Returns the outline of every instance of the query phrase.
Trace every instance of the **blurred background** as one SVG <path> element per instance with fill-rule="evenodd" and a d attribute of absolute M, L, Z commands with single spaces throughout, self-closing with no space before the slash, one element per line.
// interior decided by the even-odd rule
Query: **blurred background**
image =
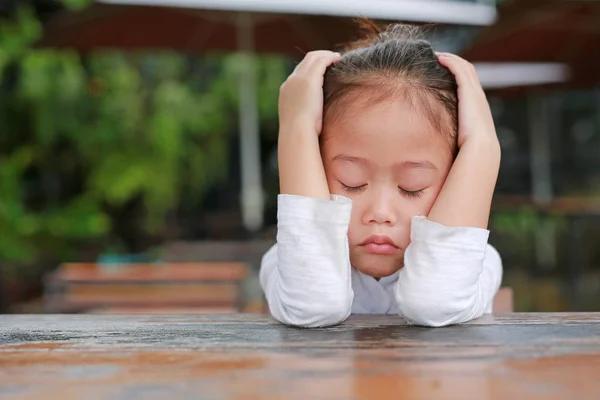
<path fill-rule="evenodd" d="M 277 101 L 279 86 L 308 50 L 335 48 L 359 34 L 351 18 L 364 15 L 382 23 L 399 21 L 429 25 L 428 36 L 438 50 L 458 53 L 475 63 L 491 104 L 503 152 L 501 170 L 493 205 L 490 242 L 501 252 L 505 270 L 503 285 L 513 289 L 515 311 L 600 311 L 600 154 L 600 1 L 552 0 L 358 0 L 352 1 L 234 0 L 1 0 L 0 5 L 0 312 L 173 313 L 266 312 L 257 277 L 261 255 L 275 242 L 277 179 Z"/>

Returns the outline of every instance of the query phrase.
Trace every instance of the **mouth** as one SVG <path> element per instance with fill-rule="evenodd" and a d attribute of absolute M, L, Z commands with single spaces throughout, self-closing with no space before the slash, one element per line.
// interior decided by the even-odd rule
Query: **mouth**
<path fill-rule="evenodd" d="M 372 254 L 387 255 L 392 255 L 397 253 L 401 249 L 394 242 L 390 237 L 383 235 L 371 235 L 359 245 L 364 248 L 365 251 Z"/>

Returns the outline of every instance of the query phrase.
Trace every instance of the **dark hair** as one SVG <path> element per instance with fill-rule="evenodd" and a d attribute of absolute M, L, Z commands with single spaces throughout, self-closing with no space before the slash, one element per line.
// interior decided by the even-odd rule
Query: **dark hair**
<path fill-rule="evenodd" d="M 396 96 L 403 96 L 422 112 L 437 130 L 446 131 L 454 156 L 457 152 L 458 104 L 455 78 L 449 70 L 440 65 L 430 43 L 424 38 L 425 34 L 423 29 L 417 26 L 400 24 L 392 24 L 382 29 L 368 19 L 360 19 L 361 28 L 366 32 L 366 37 L 351 43 L 346 46 L 339 61 L 326 71 L 324 83 L 324 124 L 337 116 L 345 103 L 361 99 L 366 104 L 374 104 Z"/>

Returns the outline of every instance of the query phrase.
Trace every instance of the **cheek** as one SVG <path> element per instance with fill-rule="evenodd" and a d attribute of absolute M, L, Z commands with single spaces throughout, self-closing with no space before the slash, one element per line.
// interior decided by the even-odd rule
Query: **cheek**
<path fill-rule="evenodd" d="M 362 225 L 362 217 L 365 211 L 364 198 L 364 196 L 355 196 L 351 197 L 352 203 L 352 211 L 350 225 L 351 230 L 353 226 Z"/>
<path fill-rule="evenodd" d="M 409 200 L 412 215 L 419 215 L 428 216 L 428 215 L 436 201 L 442 189 L 448 174 L 445 170 L 444 173 L 434 178 L 432 183 L 424 192 L 421 197 L 415 199 Z M 448 172 L 450 168 L 448 165 Z"/>
<path fill-rule="evenodd" d="M 428 216 L 436 201 L 438 197 L 442 187 L 441 183 L 440 185 L 430 186 L 426 192 L 419 198 L 408 201 L 410 209 L 410 216 Z"/>
<path fill-rule="evenodd" d="M 436 201 L 439 194 L 441 190 L 441 187 L 431 187 L 428 193 L 421 198 L 418 205 L 420 213 L 419 215 L 429 216 L 428 215 Z"/>
<path fill-rule="evenodd" d="M 352 198 L 352 210 L 350 223 L 348 229 L 348 236 L 351 244 L 356 244 L 365 239 L 367 232 L 366 228 L 363 222 L 363 215 L 365 211 L 362 199 L 358 195 L 356 198 Z"/>

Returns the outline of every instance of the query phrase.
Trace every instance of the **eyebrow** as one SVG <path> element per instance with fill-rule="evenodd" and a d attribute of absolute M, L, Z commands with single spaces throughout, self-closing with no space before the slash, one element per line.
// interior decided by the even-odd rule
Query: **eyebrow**
<path fill-rule="evenodd" d="M 408 169 L 422 169 L 437 170 L 437 168 L 434 164 L 426 160 L 421 161 L 405 161 L 394 164 L 394 167 L 398 167 Z M 371 165 L 373 163 L 371 161 L 365 158 L 351 156 L 343 154 L 339 154 L 332 159 L 332 161 L 341 161 L 350 162 L 367 166 Z"/>
<path fill-rule="evenodd" d="M 429 161 L 425 160 L 423 161 L 409 161 L 401 162 L 400 165 L 401 165 L 405 168 L 418 169 L 426 169 L 437 170 L 437 167 Z"/>
<path fill-rule="evenodd" d="M 343 154 L 338 154 L 337 156 L 333 157 L 332 161 L 341 161 L 354 163 L 359 164 L 366 166 L 368 166 L 372 164 L 373 163 L 369 160 L 364 158 L 359 157 L 355 157 Z"/>

